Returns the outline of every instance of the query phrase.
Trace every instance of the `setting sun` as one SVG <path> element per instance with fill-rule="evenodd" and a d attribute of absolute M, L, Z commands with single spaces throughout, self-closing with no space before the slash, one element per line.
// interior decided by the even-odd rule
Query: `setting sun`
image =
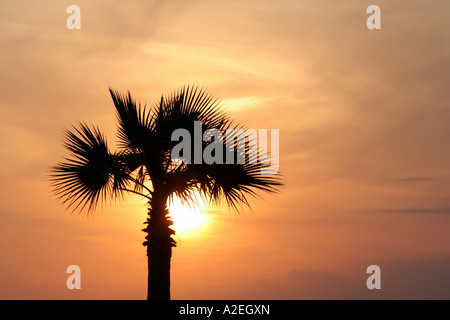
<path fill-rule="evenodd" d="M 201 211 L 206 207 L 201 199 L 197 199 L 197 204 L 192 204 L 191 206 L 182 203 L 181 199 L 175 196 L 171 201 L 168 201 L 168 205 L 170 216 L 174 222 L 173 227 L 177 232 L 189 230 L 201 227 L 205 225 L 206 221 L 206 215 Z"/>

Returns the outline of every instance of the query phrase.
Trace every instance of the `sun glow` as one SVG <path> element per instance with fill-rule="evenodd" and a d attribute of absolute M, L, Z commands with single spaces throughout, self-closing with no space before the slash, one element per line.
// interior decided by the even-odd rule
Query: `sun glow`
<path fill-rule="evenodd" d="M 197 204 L 192 204 L 190 208 L 189 205 L 182 203 L 181 199 L 175 196 L 168 204 L 170 215 L 174 223 L 173 227 L 177 232 L 182 231 L 191 231 L 194 229 L 200 228 L 204 226 L 206 222 L 207 218 L 205 214 L 201 211 L 206 207 L 201 199 L 197 199 Z"/>

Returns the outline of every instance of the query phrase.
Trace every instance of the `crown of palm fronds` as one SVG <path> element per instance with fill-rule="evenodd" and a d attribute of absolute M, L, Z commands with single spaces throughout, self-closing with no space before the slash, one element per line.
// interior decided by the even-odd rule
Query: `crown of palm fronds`
<path fill-rule="evenodd" d="M 105 138 L 96 127 L 90 127 L 83 123 L 65 133 L 65 146 L 70 152 L 70 157 L 64 162 L 52 168 L 50 178 L 54 193 L 69 207 L 82 210 L 87 206 L 89 210 L 93 210 L 99 201 L 114 197 L 121 197 L 126 192 L 137 193 L 150 200 L 153 192 L 157 188 L 164 191 L 167 196 L 175 194 L 189 202 L 195 192 L 214 201 L 224 198 L 231 207 L 238 209 L 239 204 L 248 204 L 246 195 L 255 195 L 257 190 L 268 192 L 276 192 L 281 183 L 278 175 L 273 176 L 261 175 L 261 169 L 268 165 L 260 162 L 224 164 L 188 163 L 175 163 L 171 157 L 171 152 L 177 142 L 171 140 L 172 132 L 177 129 L 186 129 L 193 135 L 193 121 L 201 121 L 203 133 L 209 129 L 216 129 L 223 133 L 223 141 L 214 141 L 222 144 L 224 158 L 227 151 L 238 152 L 236 144 L 226 145 L 226 129 L 245 129 L 234 124 L 219 102 L 204 90 L 197 87 L 186 86 L 162 98 L 152 109 L 136 103 L 129 93 L 125 95 L 109 89 L 116 109 L 118 125 L 119 150 L 114 153 L 110 152 Z M 246 145 L 243 151 L 248 159 L 257 157 L 255 150 Z M 203 141 L 203 148 L 212 143 Z"/>

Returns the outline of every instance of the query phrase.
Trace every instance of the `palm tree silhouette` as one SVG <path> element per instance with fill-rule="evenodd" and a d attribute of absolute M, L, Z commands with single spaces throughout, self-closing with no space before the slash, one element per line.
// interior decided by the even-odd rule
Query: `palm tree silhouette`
<path fill-rule="evenodd" d="M 181 128 L 193 133 L 193 121 L 201 121 L 203 134 L 209 129 L 216 129 L 224 133 L 229 129 L 245 128 L 233 123 L 218 101 L 204 90 L 193 86 L 186 86 L 164 97 L 152 108 L 148 109 L 132 100 L 130 93 L 123 95 L 111 89 L 109 90 L 117 112 L 119 145 L 117 152 L 111 153 L 104 135 L 95 127 L 81 122 L 71 130 L 65 130 L 64 146 L 70 151 L 71 156 L 51 169 L 50 180 L 54 193 L 62 203 L 76 210 L 89 212 L 95 209 L 99 201 L 114 198 L 123 198 L 125 193 L 137 194 L 148 200 L 148 214 L 143 231 L 147 234 L 143 245 L 147 247 L 148 267 L 148 299 L 170 300 L 170 269 L 172 249 L 177 244 L 172 237 L 176 232 L 170 227 L 173 223 L 168 213 L 167 202 L 175 195 L 191 204 L 195 193 L 216 203 L 223 197 L 229 206 L 239 211 L 239 205 L 249 205 L 246 195 L 257 195 L 256 190 L 275 192 L 281 184 L 279 175 L 263 175 L 260 170 L 268 165 L 260 161 L 228 164 L 189 163 L 172 159 L 171 151 L 178 142 L 171 140 L 172 131 Z M 237 159 L 238 152 L 244 152 L 248 159 L 256 156 L 255 151 L 249 148 L 249 143 L 239 150 L 234 140 L 230 147 L 226 147 L 226 139 L 243 138 L 237 132 L 234 137 L 224 135 L 221 142 L 225 151 L 235 151 L 233 158 Z M 215 140 L 202 142 L 203 149 Z"/>

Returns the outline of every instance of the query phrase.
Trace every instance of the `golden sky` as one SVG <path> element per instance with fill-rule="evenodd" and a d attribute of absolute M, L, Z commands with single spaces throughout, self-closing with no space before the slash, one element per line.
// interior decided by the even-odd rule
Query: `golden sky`
<path fill-rule="evenodd" d="M 238 215 L 219 206 L 206 210 L 203 227 L 179 233 L 172 261 L 172 299 L 245 299 L 450 298 L 450 92 L 450 37 L 449 2 L 444 0 L 424 1 L 298 0 L 166 1 L 49 1 L 0 1 L 0 299 L 146 299 L 147 269 L 142 229 L 146 214 L 145 201 L 131 195 L 123 202 L 107 204 L 90 216 L 71 214 L 51 196 L 47 170 L 67 156 L 62 143 L 63 130 L 82 120 L 97 125 L 105 132 L 111 145 L 115 146 L 115 111 L 107 87 L 130 92 L 137 100 L 152 105 L 162 95 L 189 83 L 204 86 L 223 101 L 235 119 L 254 129 L 280 129 L 280 162 L 285 185 L 279 194 L 252 199 L 252 207 Z M 66 267 L 73 264 L 80 265 L 82 290 L 66 289 Z M 381 30 L 366 29 L 366 8 L 373 3 L 381 7 Z M 68 30 L 66 7 L 76 3 L 81 9 L 81 30 Z M 367 290 L 367 266 L 380 265 L 382 290 Z"/>

